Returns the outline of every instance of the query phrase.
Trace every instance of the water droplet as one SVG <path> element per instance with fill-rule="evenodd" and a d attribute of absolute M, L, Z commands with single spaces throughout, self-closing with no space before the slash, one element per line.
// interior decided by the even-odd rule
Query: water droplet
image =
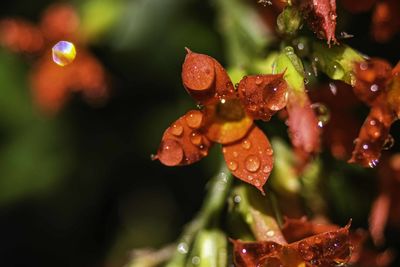
<path fill-rule="evenodd" d="M 337 88 L 335 84 L 331 82 L 329 84 L 329 88 L 333 95 L 336 95 L 337 93 Z"/>
<path fill-rule="evenodd" d="M 304 45 L 304 44 L 300 42 L 300 43 L 297 44 L 297 48 L 300 50 L 303 50 L 305 46 Z"/>
<path fill-rule="evenodd" d="M 272 1 L 270 0 L 258 0 L 258 3 L 263 5 L 264 7 L 268 5 L 272 5 Z"/>
<path fill-rule="evenodd" d="M 377 92 L 379 90 L 379 86 L 377 84 L 373 84 L 370 86 L 370 90 L 373 92 Z"/>
<path fill-rule="evenodd" d="M 162 141 L 161 149 L 160 149 L 158 154 L 160 161 L 164 164 L 168 166 L 175 166 L 179 164 L 182 160 L 184 156 L 183 149 L 181 145 L 176 141 L 172 139 L 168 139 Z"/>
<path fill-rule="evenodd" d="M 52 56 L 53 60 L 57 65 L 61 66 L 65 66 L 73 62 L 76 56 L 76 50 L 74 44 L 70 42 L 66 41 L 60 41 L 55 45 L 53 46 L 52 51 Z"/>
<path fill-rule="evenodd" d="M 359 64 L 360 69 L 364 71 L 368 69 L 368 67 L 369 67 L 367 62 L 364 61 Z"/>
<path fill-rule="evenodd" d="M 233 171 L 237 170 L 238 166 L 238 165 L 236 161 L 230 161 L 228 164 L 228 166 L 229 170 Z"/>
<path fill-rule="evenodd" d="M 255 185 L 253 186 L 259 187 L 261 184 L 259 180 L 257 179 L 255 179 L 253 184 Z"/>
<path fill-rule="evenodd" d="M 180 242 L 182 243 L 179 243 L 177 247 L 177 251 L 182 254 L 187 254 L 188 252 L 188 244 L 184 242 Z"/>
<path fill-rule="evenodd" d="M 316 103 L 311 104 L 311 108 L 313 109 L 316 114 L 318 121 L 318 126 L 322 128 L 324 126 L 328 123 L 330 118 L 330 114 L 329 109 L 323 104 L 318 102 Z"/>
<path fill-rule="evenodd" d="M 387 138 L 386 138 L 384 142 L 383 147 L 382 149 L 384 150 L 388 150 L 393 147 L 393 146 L 395 142 L 395 141 L 392 135 L 389 134 Z"/>
<path fill-rule="evenodd" d="M 176 136 L 181 136 L 183 132 L 183 128 L 182 125 L 178 124 L 173 124 L 175 125 L 172 125 L 171 129 L 171 133 Z"/>
<path fill-rule="evenodd" d="M 242 147 L 247 150 L 251 148 L 251 142 L 248 140 L 244 140 L 242 143 Z"/>
<path fill-rule="evenodd" d="M 266 173 L 270 173 L 272 171 L 272 167 L 270 165 L 266 165 L 263 169 L 263 172 Z"/>
<path fill-rule="evenodd" d="M 200 264 L 200 257 L 196 256 L 194 256 L 191 261 L 193 263 L 191 264 L 198 265 Z"/>
<path fill-rule="evenodd" d="M 270 156 L 273 155 L 273 150 L 271 148 L 267 148 L 265 152 L 266 152 L 266 154 Z"/>
<path fill-rule="evenodd" d="M 255 80 L 255 84 L 257 85 L 261 85 L 263 81 L 263 79 L 259 76 L 257 76 Z"/>
<path fill-rule="evenodd" d="M 309 261 L 313 259 L 314 255 L 314 253 L 310 250 L 310 246 L 304 241 L 301 241 L 298 246 L 299 252 L 301 256 L 305 261 Z"/>
<path fill-rule="evenodd" d="M 199 127 L 201 126 L 203 119 L 203 114 L 201 111 L 195 110 L 191 110 L 193 111 L 189 111 L 185 117 L 186 122 L 189 127 L 195 129 L 201 128 Z"/>
<path fill-rule="evenodd" d="M 255 172 L 260 168 L 261 162 L 258 156 L 254 155 L 249 155 L 245 160 L 245 167 L 247 171 L 251 172 Z"/>
<path fill-rule="evenodd" d="M 349 34 L 349 33 L 342 31 L 344 32 L 340 32 L 340 36 L 342 39 L 346 39 L 354 37 L 354 35 L 353 34 Z"/>
<path fill-rule="evenodd" d="M 154 161 L 154 160 L 158 159 L 158 156 L 155 154 L 151 154 L 150 157 L 150 159 Z"/>
<path fill-rule="evenodd" d="M 372 160 L 368 163 L 368 164 L 370 168 L 374 168 L 375 167 L 379 164 L 379 160 L 378 159 L 374 159 Z"/>
<path fill-rule="evenodd" d="M 276 233 L 272 230 L 268 230 L 266 234 L 268 237 L 273 237 L 275 234 Z"/>
<path fill-rule="evenodd" d="M 309 82 L 310 81 L 306 78 L 304 78 L 303 81 L 306 86 Z"/>
<path fill-rule="evenodd" d="M 255 178 L 251 175 L 250 175 L 246 178 L 250 181 L 251 181 Z"/>
<path fill-rule="evenodd" d="M 238 153 L 239 152 L 235 151 L 232 153 L 235 158 L 237 158 L 238 157 Z"/>
<path fill-rule="evenodd" d="M 334 63 L 333 65 L 329 65 L 328 68 L 328 73 L 331 77 L 331 78 L 335 80 L 339 80 L 342 79 L 345 73 L 345 72 L 342 66 L 338 63 Z"/>
<path fill-rule="evenodd" d="M 193 145 L 200 146 L 202 143 L 202 136 L 199 134 L 195 132 L 193 132 L 190 137 L 190 140 Z"/>
<path fill-rule="evenodd" d="M 247 252 L 247 250 L 243 248 L 241 251 L 241 253 L 246 254 Z"/>
<path fill-rule="evenodd" d="M 234 203 L 239 204 L 241 201 L 241 196 L 239 195 L 235 195 L 233 199 Z"/>
<path fill-rule="evenodd" d="M 226 103 L 226 99 L 222 98 L 220 101 L 221 104 L 225 104 Z"/>
<path fill-rule="evenodd" d="M 369 149 L 369 145 L 367 144 L 363 144 L 362 147 L 364 150 L 368 150 Z"/>

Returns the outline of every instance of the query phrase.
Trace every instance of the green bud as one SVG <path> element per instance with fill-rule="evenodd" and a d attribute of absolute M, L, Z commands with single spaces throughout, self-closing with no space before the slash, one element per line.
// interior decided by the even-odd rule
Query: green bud
<path fill-rule="evenodd" d="M 202 229 L 204 230 L 199 231 L 197 235 L 190 255 L 187 259 L 187 263 L 186 266 L 191 267 L 223 267 L 227 266 L 227 238 L 225 234 L 221 231 L 217 229 L 206 230 Z"/>
<path fill-rule="evenodd" d="M 318 68 L 333 80 L 340 80 L 345 82 L 351 85 L 354 85 L 354 74 L 353 70 L 355 62 L 359 62 L 365 60 L 359 53 L 350 47 L 346 45 L 342 44 L 338 46 L 329 47 L 325 43 L 319 42 L 314 42 L 313 47 L 314 55 L 313 59 L 314 63 Z"/>
<path fill-rule="evenodd" d="M 277 19 L 277 29 L 279 33 L 289 35 L 294 35 L 299 28 L 300 28 L 302 23 L 302 19 L 301 12 L 296 8 L 292 6 L 287 6 L 279 15 Z"/>
<path fill-rule="evenodd" d="M 304 91 L 304 70 L 303 65 L 299 57 L 294 53 L 294 49 L 289 46 L 284 48 L 284 51 L 280 53 L 275 62 L 273 70 L 273 74 L 285 72 L 284 78 L 288 84 L 291 89 L 297 91 Z"/>

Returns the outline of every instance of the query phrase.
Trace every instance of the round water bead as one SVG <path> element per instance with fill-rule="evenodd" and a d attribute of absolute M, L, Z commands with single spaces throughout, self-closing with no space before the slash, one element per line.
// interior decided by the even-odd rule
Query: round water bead
<path fill-rule="evenodd" d="M 75 46 L 73 43 L 66 41 L 60 41 L 55 45 L 53 46 L 52 51 L 52 56 L 53 60 L 57 65 L 61 66 L 65 66 L 73 62 L 75 58 L 76 54 L 76 51 Z"/>

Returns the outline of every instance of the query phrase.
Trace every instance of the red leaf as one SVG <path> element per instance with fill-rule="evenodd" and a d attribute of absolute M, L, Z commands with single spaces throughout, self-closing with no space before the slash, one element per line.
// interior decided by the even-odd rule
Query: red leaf
<path fill-rule="evenodd" d="M 255 125 L 244 138 L 237 142 L 223 146 L 223 152 L 226 163 L 233 175 L 257 188 L 264 194 L 263 187 L 271 172 L 273 167 L 273 151 L 270 142 L 263 132 L 258 128 Z"/>
<path fill-rule="evenodd" d="M 301 9 L 304 14 L 308 24 L 312 30 L 316 33 L 319 38 L 327 40 L 328 44 L 332 41 L 335 43 L 337 42 L 335 37 L 336 23 L 337 14 L 336 13 L 336 0 L 300 0 L 300 5 Z"/>
<path fill-rule="evenodd" d="M 202 54 L 195 53 L 187 49 L 187 54 L 182 69 L 182 78 L 183 84 L 189 94 L 200 103 L 205 104 L 215 103 L 223 98 L 232 96 L 234 89 L 233 85 L 224 68 L 212 57 Z"/>
<path fill-rule="evenodd" d="M 283 78 L 283 74 L 269 75 L 265 75 L 245 76 L 240 82 L 238 87 L 239 97 L 247 113 L 254 119 L 260 119 L 267 121 L 279 110 L 283 109 L 286 106 L 288 93 L 287 88 L 287 84 Z"/>
<path fill-rule="evenodd" d="M 163 164 L 168 166 L 187 165 L 198 161 L 203 157 L 207 156 L 211 143 L 203 134 L 202 129 L 204 122 L 204 114 L 198 110 L 192 110 L 187 113 L 176 121 L 165 131 L 159 148 L 157 153 L 157 157 Z"/>

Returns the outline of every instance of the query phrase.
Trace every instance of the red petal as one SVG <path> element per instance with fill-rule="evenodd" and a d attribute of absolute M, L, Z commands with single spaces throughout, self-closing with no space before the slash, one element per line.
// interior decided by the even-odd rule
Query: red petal
<path fill-rule="evenodd" d="M 258 127 L 254 126 L 245 137 L 241 140 L 232 144 L 226 145 L 223 146 L 223 154 L 228 167 L 233 174 L 240 179 L 256 187 L 264 194 L 263 187 L 267 180 L 271 172 L 273 165 L 273 151 L 270 142 L 263 132 Z"/>
<path fill-rule="evenodd" d="M 183 85 L 191 96 L 202 104 L 207 104 L 214 103 L 226 97 L 230 97 L 234 92 L 234 87 L 224 68 L 213 58 L 209 56 L 192 52 L 187 48 L 187 54 L 184 63 L 183 62 L 182 75 Z"/>
<path fill-rule="evenodd" d="M 293 146 L 306 154 L 312 154 L 318 152 L 320 147 L 320 136 L 321 130 L 318 125 L 318 119 L 310 104 L 308 97 L 306 93 L 300 94 L 293 91 L 289 96 L 289 101 L 287 106 L 288 116 L 287 124 L 289 128 L 289 133 Z"/>
<path fill-rule="evenodd" d="M 305 15 L 307 21 L 310 27 L 317 35 L 320 38 L 326 39 L 329 43 L 332 41 L 336 43 L 335 33 L 336 27 L 336 16 L 337 18 L 336 9 L 336 0 L 301 0 L 300 3 L 301 8 Z"/>
<path fill-rule="evenodd" d="M 159 149 L 157 153 L 157 157 L 163 164 L 168 166 L 187 165 L 198 161 L 203 157 L 207 156 L 211 143 L 204 135 L 202 131 L 202 127 L 204 123 L 204 114 L 198 110 L 191 110 L 172 124 L 164 133 Z"/>
<path fill-rule="evenodd" d="M 238 89 L 240 99 L 248 114 L 255 119 L 261 119 L 265 121 L 270 120 L 271 116 L 286 106 L 288 93 L 287 88 L 287 84 L 283 78 L 283 74 L 277 74 L 275 75 L 272 74 L 268 75 L 264 75 L 246 76 L 240 81 Z"/>
<path fill-rule="evenodd" d="M 361 129 L 358 137 L 355 141 L 355 147 L 352 154 L 352 158 L 348 162 L 354 163 L 358 163 L 366 167 L 375 167 L 380 159 L 381 151 L 387 139 L 389 134 L 389 130 L 391 125 L 395 119 L 393 112 L 386 107 L 381 105 L 370 108 L 370 112 Z"/>

